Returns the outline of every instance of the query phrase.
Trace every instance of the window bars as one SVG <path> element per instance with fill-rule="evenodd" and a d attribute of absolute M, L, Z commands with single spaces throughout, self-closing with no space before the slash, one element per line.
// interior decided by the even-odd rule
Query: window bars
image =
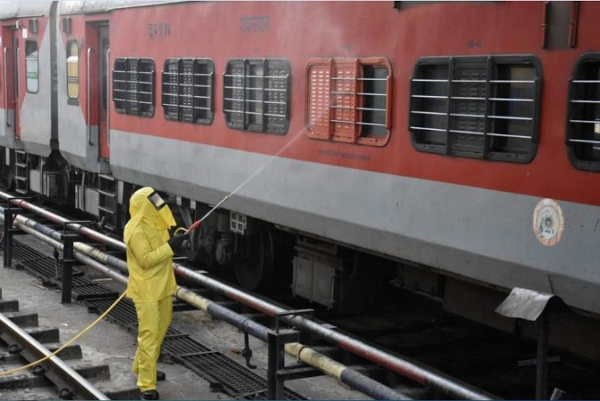
<path fill-rule="evenodd" d="M 148 117 L 153 117 L 154 113 L 155 69 L 155 65 L 153 59 L 137 58 L 116 58 L 113 73 L 113 100 L 115 104 L 115 108 L 118 113 Z"/>
<path fill-rule="evenodd" d="M 211 125 L 214 117 L 214 62 L 209 59 L 173 59 L 166 59 L 162 76 L 162 104 L 166 119 L 205 125 Z"/>
<path fill-rule="evenodd" d="M 391 126 L 391 66 L 386 58 L 374 58 L 340 59 L 310 59 L 307 69 L 307 115 L 308 137 L 319 139 L 383 146 L 388 142 Z"/>
<path fill-rule="evenodd" d="M 532 160 L 537 146 L 541 77 L 541 68 L 538 60 L 532 56 L 468 56 L 460 57 L 423 58 L 417 62 L 411 82 L 409 129 L 412 133 L 414 147 L 420 151 L 460 156 L 526 163 Z"/>
<path fill-rule="evenodd" d="M 575 65 L 572 77 L 569 82 L 568 119 L 566 133 L 566 142 L 571 163 L 578 169 L 592 171 L 600 171 L 600 53 L 586 53 L 579 58 Z"/>
<path fill-rule="evenodd" d="M 231 59 L 227 64 L 224 75 L 224 86 L 223 109 L 228 127 L 239 130 L 281 134 L 285 134 L 289 127 L 290 66 L 288 61 L 283 59 Z"/>

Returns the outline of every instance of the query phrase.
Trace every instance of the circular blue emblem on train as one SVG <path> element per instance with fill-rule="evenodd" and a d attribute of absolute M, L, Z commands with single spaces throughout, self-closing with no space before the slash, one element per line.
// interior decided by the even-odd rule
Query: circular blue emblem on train
<path fill-rule="evenodd" d="M 546 246 L 555 246 L 560 240 L 564 231 L 564 219 L 561 207 L 557 202 L 551 199 L 542 199 L 537 205 L 533 214 L 533 227 L 534 233 L 539 241 Z"/>

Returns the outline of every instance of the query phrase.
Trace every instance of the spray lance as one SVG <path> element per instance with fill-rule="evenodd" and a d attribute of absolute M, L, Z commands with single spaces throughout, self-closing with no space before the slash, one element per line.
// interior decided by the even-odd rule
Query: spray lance
<path fill-rule="evenodd" d="M 217 204 L 212 208 L 202 217 L 198 220 L 196 221 L 187 229 L 180 227 L 176 229 L 175 234 L 176 234 L 181 231 L 183 231 L 185 235 L 195 230 L 201 225 L 202 221 L 206 219 L 209 216 L 216 210 L 228 199 L 237 191 L 237 189 L 231 193 L 227 195 Z"/>
<path fill-rule="evenodd" d="M 209 216 L 216 210 L 228 199 L 244 186 L 268 166 L 275 158 L 281 154 L 301 137 L 302 131 L 299 131 L 293 138 L 274 155 L 271 156 L 270 159 L 261 166 L 251 175 L 243 182 L 229 194 L 225 196 L 222 200 L 211 209 L 201 218 L 195 222 L 187 229 L 181 227 L 175 230 L 175 234 L 183 230 L 183 236 L 197 229 L 205 219 Z"/>

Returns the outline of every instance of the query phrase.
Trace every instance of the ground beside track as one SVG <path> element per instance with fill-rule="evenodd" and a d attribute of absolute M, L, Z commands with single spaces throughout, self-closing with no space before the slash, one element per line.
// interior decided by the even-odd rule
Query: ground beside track
<path fill-rule="evenodd" d="M 3 300 L 18 299 L 21 311 L 34 311 L 39 313 L 39 326 L 54 327 L 60 328 L 61 342 L 63 343 L 69 340 L 97 318 L 97 314 L 89 314 L 86 307 L 80 304 L 61 305 L 60 300 L 60 293 L 53 289 L 46 288 L 35 278 L 23 272 L 0 267 L 0 280 L 2 284 Z M 136 347 L 135 338 L 114 324 L 103 321 L 76 342 L 82 346 L 83 360 L 87 363 L 104 363 L 110 365 L 111 379 L 117 386 L 128 387 L 135 386 L 136 376 L 131 373 L 131 366 Z M 228 397 L 210 391 L 209 384 L 187 369 L 179 365 L 160 364 L 159 368 L 167 374 L 168 380 L 160 383 L 158 389 L 162 399 L 223 399 Z M 29 390 L 23 389 L 23 399 Z"/>

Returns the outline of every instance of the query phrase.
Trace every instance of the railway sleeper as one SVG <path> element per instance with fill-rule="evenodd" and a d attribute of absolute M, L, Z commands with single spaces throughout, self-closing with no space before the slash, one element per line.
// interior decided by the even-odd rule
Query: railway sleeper
<path fill-rule="evenodd" d="M 38 315 L 39 314 L 35 313 L 10 312 L 12 313 L 5 313 L 5 316 L 13 322 L 23 328 L 28 327 L 34 327 L 38 326 Z"/>
<path fill-rule="evenodd" d="M 0 313 L 17 312 L 19 309 L 19 304 L 17 300 L 0 300 Z"/>
<path fill-rule="evenodd" d="M 12 390 L 3 390 L 2 395 L 3 399 L 14 400 L 29 400 L 52 399 L 58 399 L 59 395 L 55 388 L 51 386 L 45 386 L 47 387 L 29 388 L 24 388 Z"/>
<path fill-rule="evenodd" d="M 58 328 L 42 327 L 36 327 L 32 328 L 27 328 L 23 330 L 37 341 L 43 343 L 55 343 L 60 340 L 60 336 Z"/>
<path fill-rule="evenodd" d="M 67 347 L 61 351 L 60 356 L 61 360 L 65 360 L 82 359 L 82 353 L 80 345 L 75 344 Z M 15 363 L 23 363 L 24 361 L 21 355 L 8 352 L 2 352 L 0 355 L 0 363 L 6 363 L 4 364 Z M 50 352 L 54 352 L 61 347 L 60 345 L 50 346 L 47 344 L 45 344 Z"/>
<path fill-rule="evenodd" d="M 0 389 L 8 389 L 32 387 L 41 387 L 51 385 L 51 381 L 43 375 L 44 369 L 40 369 L 38 373 L 34 372 L 21 374 L 17 374 L 0 378 Z M 92 366 L 88 365 L 71 365 L 70 367 L 80 374 L 83 378 L 88 379 L 105 380 L 110 378 L 110 371 L 108 365 L 96 365 Z M 15 367 L 21 366 L 20 363 L 14 366 Z"/>
<path fill-rule="evenodd" d="M 53 384 L 49 379 L 42 375 L 37 375 L 33 373 L 27 373 L 25 374 L 20 374 L 3 377 L 0 377 L 0 390 L 9 390 L 31 388 L 51 386 Z"/>

